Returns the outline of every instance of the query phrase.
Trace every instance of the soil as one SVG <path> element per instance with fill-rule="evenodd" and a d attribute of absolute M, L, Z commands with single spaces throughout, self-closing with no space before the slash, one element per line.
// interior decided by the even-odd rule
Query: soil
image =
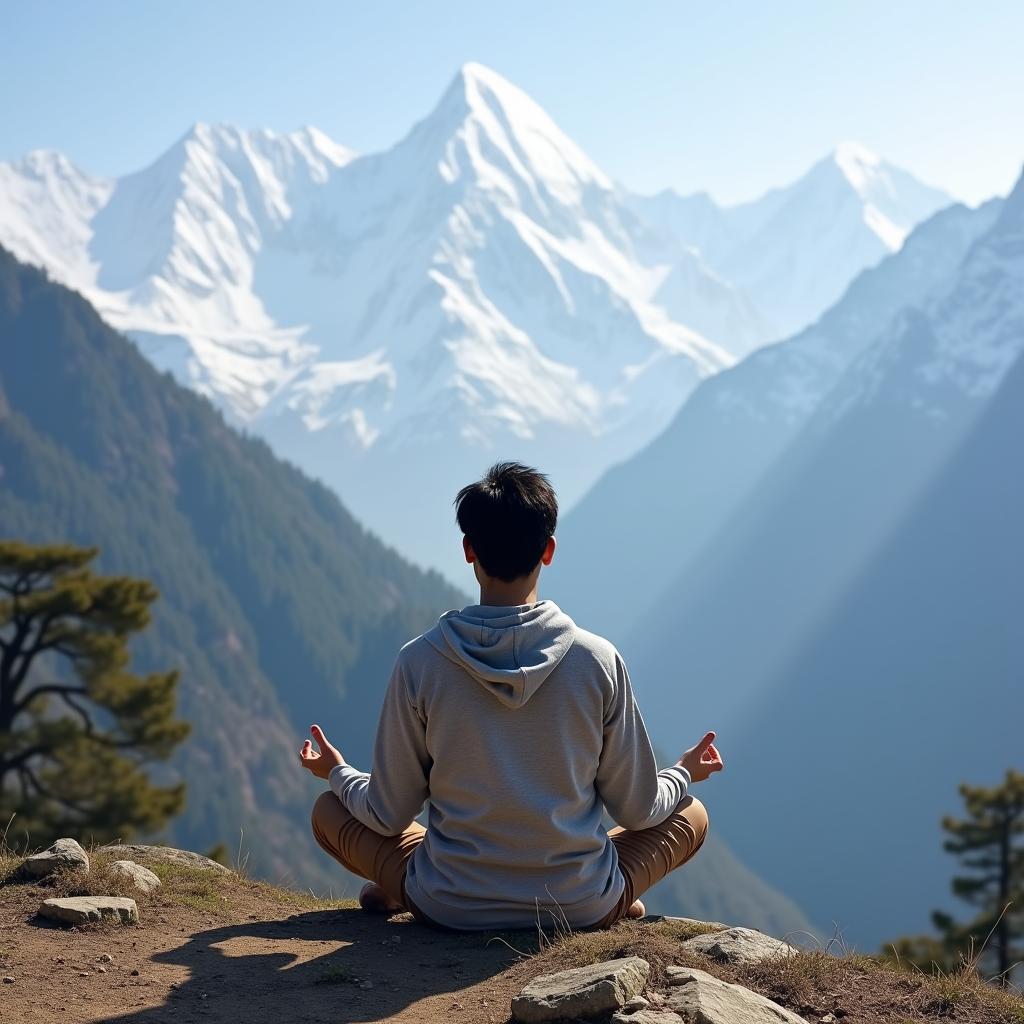
<path fill-rule="evenodd" d="M 70 929 L 51 926 L 35 918 L 40 899 L 52 894 L 35 887 L 0 888 L 0 975 L 14 977 L 14 982 L 0 984 L 0 1023 L 5 1024 L 74 1024 L 98 1021 L 132 1024 L 233 1021 L 255 1024 L 322 1022 L 457 1022 L 461 1024 L 496 1024 L 507 1021 L 511 997 L 523 985 L 504 973 L 519 958 L 507 945 L 486 935 L 449 935 L 424 929 L 407 914 L 385 919 L 355 909 L 299 910 L 293 905 L 233 895 L 230 914 L 216 915 L 150 899 L 137 926 Z M 522 933 L 520 945 L 526 949 L 530 937 Z M 105 953 L 113 962 L 100 962 Z"/>

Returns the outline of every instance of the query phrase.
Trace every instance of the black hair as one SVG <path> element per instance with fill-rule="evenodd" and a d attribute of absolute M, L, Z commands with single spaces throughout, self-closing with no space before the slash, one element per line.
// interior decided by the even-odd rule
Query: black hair
<path fill-rule="evenodd" d="M 534 469 L 515 462 L 500 462 L 493 465 L 482 479 L 461 489 L 455 499 L 457 523 L 472 545 L 474 552 L 486 574 L 506 582 L 511 582 L 532 572 L 540 560 L 549 539 L 555 532 L 558 510 L 556 496 L 546 476 Z"/>

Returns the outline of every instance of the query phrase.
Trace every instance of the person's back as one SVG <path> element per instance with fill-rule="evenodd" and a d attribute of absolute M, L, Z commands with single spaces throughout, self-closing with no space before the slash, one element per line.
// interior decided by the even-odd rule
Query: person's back
<path fill-rule="evenodd" d="M 545 926 L 553 919 L 575 927 L 607 924 L 642 905 L 634 897 L 697 850 L 707 829 L 703 807 L 686 793 L 693 772 L 701 779 L 722 766 L 709 734 L 676 764 L 659 772 L 623 661 L 611 642 L 578 626 L 550 600 L 536 600 L 536 577 L 553 556 L 556 504 L 544 477 L 517 464 L 498 464 L 482 482 L 464 489 L 457 498 L 466 554 L 481 585 L 481 603 L 443 614 L 435 626 L 400 649 L 384 700 L 370 774 L 350 767 L 314 726 L 320 757 L 306 744 L 299 756 L 314 773 L 328 778 L 332 791 L 317 802 L 313 830 L 322 846 L 345 865 L 380 885 L 363 903 L 392 911 L 408 908 L 424 922 L 462 929 Z M 606 833 L 601 820 L 605 808 L 622 827 Z M 412 820 L 427 803 L 426 830 Z"/>

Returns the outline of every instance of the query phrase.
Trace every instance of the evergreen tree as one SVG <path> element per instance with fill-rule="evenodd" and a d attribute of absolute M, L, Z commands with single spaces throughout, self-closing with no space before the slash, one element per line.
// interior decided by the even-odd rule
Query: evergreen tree
<path fill-rule="evenodd" d="M 0 814 L 5 825 L 13 814 L 18 832 L 27 832 L 34 846 L 68 834 L 106 841 L 160 828 L 184 806 L 184 784 L 158 786 L 147 776 L 146 763 L 166 759 L 190 729 L 174 717 L 177 673 L 135 674 L 129 670 L 128 639 L 149 623 L 149 608 L 158 595 L 154 586 L 145 580 L 96 574 L 88 567 L 98 550 L 67 545 L 31 545 L 15 541 L 0 541 Z"/>
<path fill-rule="evenodd" d="M 1012 966 L 1024 958 L 1024 946 L 1017 945 L 1024 937 L 1024 773 L 1010 769 L 1002 783 L 991 788 L 962 785 L 959 790 L 965 802 L 967 817 L 961 820 L 948 816 L 941 823 L 949 836 L 943 848 L 959 857 L 970 873 L 954 877 L 952 887 L 957 896 L 979 908 L 978 916 L 965 925 L 958 924 L 948 913 L 934 912 L 932 921 L 951 947 L 979 946 L 990 935 L 989 945 L 998 975 L 1004 983 Z"/>
<path fill-rule="evenodd" d="M 1024 960 L 1024 773 L 1010 769 L 1002 783 L 991 788 L 963 784 L 958 788 L 965 804 L 966 818 L 944 817 L 942 826 L 949 836 L 943 848 L 959 857 L 967 873 L 953 877 L 952 888 L 955 895 L 979 908 L 976 917 L 962 925 L 950 914 L 937 910 L 931 917 L 940 937 L 923 936 L 900 939 L 888 947 L 886 955 L 927 969 L 933 964 L 946 971 L 979 955 L 991 964 L 1001 983 L 1006 984 L 1014 967 Z"/>

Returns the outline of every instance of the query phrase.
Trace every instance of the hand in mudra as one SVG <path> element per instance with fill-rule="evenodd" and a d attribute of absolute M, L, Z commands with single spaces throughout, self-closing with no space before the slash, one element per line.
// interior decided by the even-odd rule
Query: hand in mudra
<path fill-rule="evenodd" d="M 724 765 L 722 758 L 713 742 L 716 736 L 715 732 L 708 732 L 697 745 L 684 752 L 677 763 L 687 769 L 693 783 L 704 781 L 712 774 L 723 769 Z"/>
<path fill-rule="evenodd" d="M 320 726 L 313 724 L 309 730 L 320 751 L 314 750 L 312 742 L 307 739 L 304 743 L 299 753 L 300 762 L 315 776 L 326 780 L 334 767 L 347 763 L 339 750 L 330 744 Z"/>

